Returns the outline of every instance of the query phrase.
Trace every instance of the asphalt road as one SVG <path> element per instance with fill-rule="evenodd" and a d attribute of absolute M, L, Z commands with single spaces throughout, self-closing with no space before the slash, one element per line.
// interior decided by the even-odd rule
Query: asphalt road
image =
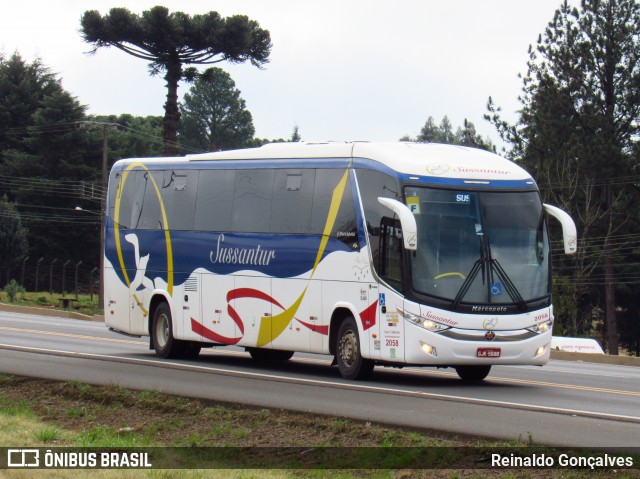
<path fill-rule="evenodd" d="M 292 360 L 281 363 L 258 363 L 240 348 L 205 349 L 197 361 L 161 360 L 148 350 L 148 338 L 135 339 L 109 332 L 103 323 L 0 312 L 0 372 L 12 374 L 91 383 L 120 385 L 128 388 L 157 390 L 181 395 L 256 406 L 287 409 L 316 414 L 326 414 L 380 423 L 506 439 L 532 440 L 536 444 L 596 447 L 640 448 L 640 368 L 623 366 L 551 360 L 546 367 L 494 367 L 488 379 L 479 384 L 464 384 L 453 370 L 409 368 L 400 369 L 376 368 L 371 381 L 355 382 L 342 379 L 329 357 L 297 353 Z"/>

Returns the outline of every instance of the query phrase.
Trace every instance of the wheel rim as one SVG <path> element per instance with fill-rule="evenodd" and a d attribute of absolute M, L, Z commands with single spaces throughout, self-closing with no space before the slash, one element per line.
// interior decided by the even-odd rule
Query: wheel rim
<path fill-rule="evenodd" d="M 349 368 L 353 367 L 356 361 L 358 352 L 357 337 L 353 331 L 349 330 L 342 336 L 339 345 L 339 354 L 342 361 L 345 366 Z"/>
<path fill-rule="evenodd" d="M 157 318 L 156 327 L 156 334 L 157 346 L 161 349 L 165 347 L 168 341 L 169 335 L 169 322 L 168 318 L 166 314 L 162 314 Z"/>

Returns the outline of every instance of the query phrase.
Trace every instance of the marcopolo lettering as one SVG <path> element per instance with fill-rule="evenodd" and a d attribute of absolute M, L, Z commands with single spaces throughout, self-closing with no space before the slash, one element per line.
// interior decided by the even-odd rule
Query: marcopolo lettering
<path fill-rule="evenodd" d="M 508 311 L 507 307 L 501 306 L 473 306 L 472 309 L 473 312 L 495 313 L 507 312 Z"/>
<path fill-rule="evenodd" d="M 268 266 L 272 260 L 276 259 L 276 251 L 263 249 L 261 244 L 254 248 L 229 248 L 223 246 L 225 238 L 224 234 L 220 234 L 218 238 L 215 251 L 213 249 L 210 253 L 210 259 L 211 263 L 248 265 L 263 266 Z"/>

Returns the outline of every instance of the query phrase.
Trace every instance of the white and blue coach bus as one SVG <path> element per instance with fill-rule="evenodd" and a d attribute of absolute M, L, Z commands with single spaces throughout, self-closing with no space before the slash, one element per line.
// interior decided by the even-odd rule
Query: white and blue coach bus
<path fill-rule="evenodd" d="M 521 167 L 492 153 L 464 147 L 433 144 L 356 142 L 272 144 L 257 148 L 169 158 L 119 160 L 113 167 L 109 179 L 105 250 L 105 314 L 107 327 L 127 335 L 150 336 L 150 346 L 160 357 L 195 358 L 203 347 L 228 344 L 243 347 L 257 360 L 287 360 L 297 351 L 333 355 L 342 376 L 353 379 L 367 377 L 376 365 L 454 367 L 463 380 L 484 380 L 493 365 L 544 365 L 549 359 L 552 325 L 550 244 L 546 219 L 551 215 L 561 222 L 566 254 L 576 251 L 576 228 L 570 216 L 557 208 L 543 204 L 535 181 Z"/>

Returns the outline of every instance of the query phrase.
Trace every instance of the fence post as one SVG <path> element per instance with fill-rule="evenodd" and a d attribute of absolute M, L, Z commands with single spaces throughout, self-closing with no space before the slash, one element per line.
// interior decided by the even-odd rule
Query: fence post
<path fill-rule="evenodd" d="M 25 285 L 25 271 L 26 263 L 29 259 L 29 256 L 27 256 L 23 259 L 22 263 L 21 276 L 21 280 L 20 284 L 24 289 Z"/>
<path fill-rule="evenodd" d="M 71 260 L 67 260 L 64 264 L 63 262 L 62 280 L 62 284 L 61 293 L 64 297 L 65 292 L 66 280 L 66 268 L 68 264 L 69 264 Z"/>
<path fill-rule="evenodd" d="M 77 300 L 78 298 L 78 269 L 81 264 L 82 264 L 82 260 L 80 260 L 75 266 L 75 296 Z"/>
<path fill-rule="evenodd" d="M 35 288 L 35 292 L 38 292 L 39 290 L 39 270 L 41 262 L 44 260 L 44 257 L 41 257 L 36 263 L 36 269 Z"/>
<path fill-rule="evenodd" d="M 57 262 L 58 258 L 54 258 L 50 264 L 49 284 L 49 292 L 51 296 L 53 293 L 53 265 Z"/>
<path fill-rule="evenodd" d="M 90 299 L 92 303 L 94 294 L 93 289 L 93 278 L 95 273 L 98 269 L 98 267 L 95 267 L 91 270 L 90 275 L 90 283 L 89 287 L 90 293 Z"/>

